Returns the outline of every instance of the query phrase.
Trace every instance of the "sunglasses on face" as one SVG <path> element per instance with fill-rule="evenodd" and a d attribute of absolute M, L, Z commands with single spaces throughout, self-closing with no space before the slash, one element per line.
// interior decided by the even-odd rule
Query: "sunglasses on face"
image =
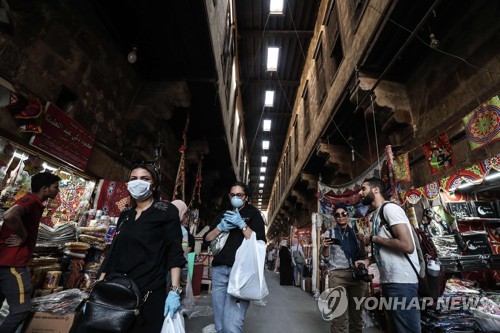
<path fill-rule="evenodd" d="M 344 217 L 348 216 L 348 213 L 344 211 L 342 212 L 340 212 L 334 213 L 334 217 L 337 218 L 342 217 L 340 216 Z"/>
<path fill-rule="evenodd" d="M 235 197 L 241 198 L 246 194 L 244 193 L 229 193 L 229 197 L 233 198 L 233 197 L 237 196 Z"/>

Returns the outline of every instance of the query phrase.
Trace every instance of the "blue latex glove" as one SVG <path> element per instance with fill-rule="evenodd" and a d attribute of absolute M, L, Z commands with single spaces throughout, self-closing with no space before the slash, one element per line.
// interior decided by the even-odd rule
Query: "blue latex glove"
<path fill-rule="evenodd" d="M 180 296 L 177 292 L 173 291 L 169 291 L 167 298 L 165 302 L 164 312 L 164 316 L 166 316 L 168 312 L 169 314 L 170 312 L 170 316 L 172 319 L 174 315 L 180 306 Z"/>
<path fill-rule="evenodd" d="M 224 215 L 225 220 L 229 222 L 233 225 L 236 226 L 241 229 L 244 227 L 245 223 L 238 210 L 234 211 L 229 211 L 228 209 Z"/>
<path fill-rule="evenodd" d="M 229 223 L 224 217 L 218 225 L 217 224 L 217 229 L 222 232 L 227 232 L 235 228 L 236 228 L 236 226 L 230 223 Z"/>

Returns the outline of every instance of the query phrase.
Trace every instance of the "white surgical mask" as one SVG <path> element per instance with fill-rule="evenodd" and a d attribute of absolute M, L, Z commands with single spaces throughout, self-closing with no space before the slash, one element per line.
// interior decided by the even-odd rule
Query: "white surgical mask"
<path fill-rule="evenodd" d="M 233 207 L 238 208 L 242 207 L 244 203 L 242 199 L 237 197 L 238 196 L 235 196 L 231 198 L 231 203 Z"/>
<path fill-rule="evenodd" d="M 151 185 L 152 184 L 148 182 L 143 180 L 137 179 L 138 180 L 133 180 L 128 182 L 127 186 L 128 190 L 133 198 L 137 200 L 142 201 L 148 199 L 152 194 Z"/>

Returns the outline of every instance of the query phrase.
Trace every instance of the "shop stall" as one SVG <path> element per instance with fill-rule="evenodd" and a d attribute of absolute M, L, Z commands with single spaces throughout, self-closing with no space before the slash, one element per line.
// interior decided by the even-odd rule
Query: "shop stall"
<path fill-rule="evenodd" d="M 487 330 L 489 319 L 499 322 L 500 274 L 500 213 L 499 209 L 500 197 L 500 153 L 490 157 L 432 183 L 405 191 L 397 187 L 391 200 L 396 202 L 405 210 L 412 225 L 422 236 L 429 240 L 435 253 L 434 257 L 441 269 L 441 294 L 444 300 L 451 297 L 466 299 L 472 293 L 482 300 L 476 306 L 475 312 L 468 308 L 459 307 L 445 313 L 439 311 L 431 306 L 422 313 L 424 330 L 431 331 L 437 328 Z M 380 171 L 374 169 L 353 182 L 342 187 L 332 187 L 319 183 L 319 212 L 314 214 L 313 219 L 316 237 L 335 224 L 332 213 L 336 206 L 341 205 L 350 212 L 351 220 L 350 225 L 362 234 L 371 234 L 371 217 L 368 207 L 362 205 L 357 194 L 363 180 L 371 176 L 381 176 Z M 369 270 L 374 276 L 371 283 L 370 296 L 378 295 L 379 291 L 378 276 L 375 264 Z M 322 292 L 327 284 L 321 267 L 314 265 L 317 270 L 316 280 L 318 292 Z M 466 319 L 458 322 L 454 319 L 458 314 Z M 319 239 L 312 244 L 319 249 Z M 390 170 L 386 162 L 379 163 Z M 493 313 L 494 318 L 487 317 Z"/>

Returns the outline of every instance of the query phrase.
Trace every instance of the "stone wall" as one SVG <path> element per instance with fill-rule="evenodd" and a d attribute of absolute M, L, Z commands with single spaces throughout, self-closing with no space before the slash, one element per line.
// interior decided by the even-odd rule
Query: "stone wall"
<path fill-rule="evenodd" d="M 99 22 L 87 2 L 59 1 L 21 1 L 11 3 L 13 34 L 0 31 L 0 75 L 15 85 L 20 93 L 26 96 L 36 96 L 44 102 L 50 101 L 57 104 L 63 91 L 74 95 L 74 100 L 59 107 L 94 134 L 99 145 L 95 146 L 89 162 L 88 174 L 101 178 L 125 179 L 127 170 L 126 161 L 151 159 L 154 145 L 160 133 L 163 129 L 164 145 L 164 156 L 170 156 L 163 161 L 164 177 L 167 181 L 166 187 L 172 189 L 177 168 L 179 143 L 169 128 L 162 123 L 169 119 L 175 107 L 185 107 L 189 105 L 189 96 L 182 84 L 169 83 L 152 87 L 139 79 L 133 66 L 127 62 L 126 57 L 114 45 L 108 33 Z M 26 145 L 29 136 L 20 134 L 13 128 L 14 122 L 3 113 L 1 126 L 2 130 Z M 145 98 L 150 107 L 143 107 Z"/>

